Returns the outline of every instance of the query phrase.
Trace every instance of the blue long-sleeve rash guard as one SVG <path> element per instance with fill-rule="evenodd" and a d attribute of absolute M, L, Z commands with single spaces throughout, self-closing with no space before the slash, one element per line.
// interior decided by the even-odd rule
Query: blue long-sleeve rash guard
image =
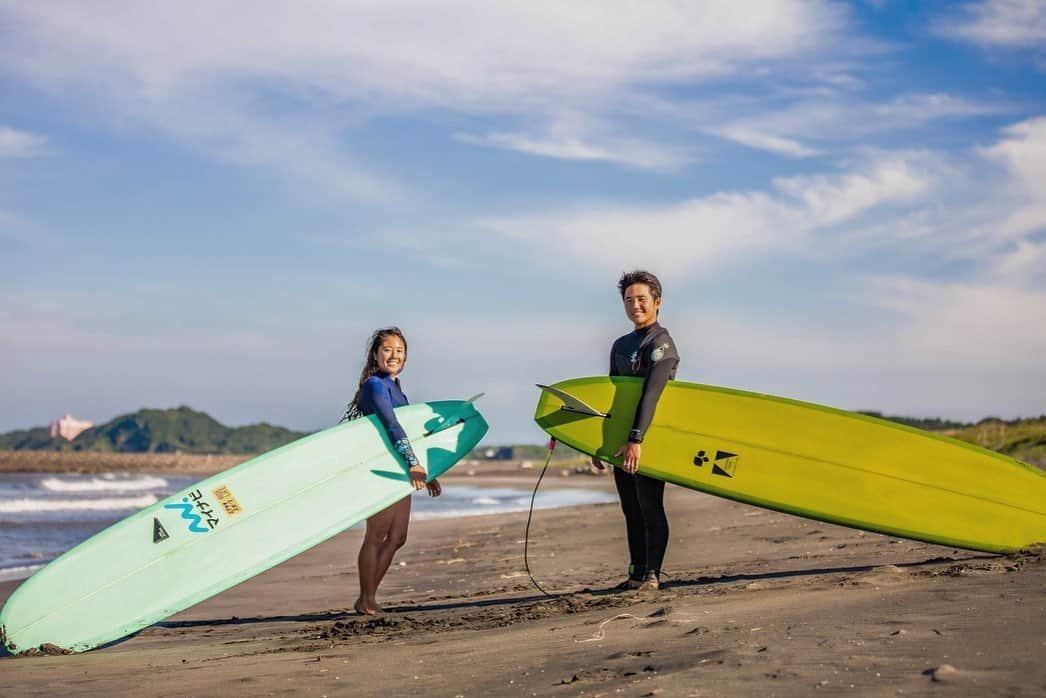
<path fill-rule="evenodd" d="M 363 415 L 377 415 L 396 451 L 410 467 L 420 464 L 402 427 L 395 416 L 394 408 L 409 404 L 407 397 L 400 387 L 398 382 L 387 374 L 379 373 L 367 379 L 360 392 L 360 410 Z"/>

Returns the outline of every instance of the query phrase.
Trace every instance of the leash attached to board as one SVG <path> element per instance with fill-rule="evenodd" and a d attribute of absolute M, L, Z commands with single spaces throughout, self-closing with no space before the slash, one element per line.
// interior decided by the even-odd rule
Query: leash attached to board
<path fill-rule="evenodd" d="M 541 593 L 550 598 L 555 598 L 555 595 L 545 590 L 535 579 L 529 567 L 528 555 L 529 539 L 529 530 L 533 513 L 535 500 L 539 485 L 547 470 L 557 442 L 555 438 L 551 438 L 549 443 L 548 456 L 533 490 L 528 515 L 525 532 L 524 543 L 524 562 L 526 571 L 532 583 Z"/>

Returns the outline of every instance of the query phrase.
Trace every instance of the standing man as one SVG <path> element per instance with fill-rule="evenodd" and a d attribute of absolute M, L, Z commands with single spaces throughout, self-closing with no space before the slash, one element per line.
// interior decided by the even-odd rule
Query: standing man
<path fill-rule="evenodd" d="M 628 578 L 619 585 L 619 589 L 657 590 L 660 584 L 660 573 L 668 542 L 669 530 L 663 503 L 665 482 L 637 473 L 644 435 L 653 418 L 657 403 L 669 379 L 674 379 L 679 360 L 674 341 L 657 320 L 662 301 L 662 286 L 656 275 L 646 271 L 636 270 L 622 275 L 617 283 L 626 314 L 635 327 L 633 331 L 617 339 L 613 344 L 610 357 L 610 376 L 643 377 L 644 383 L 628 440 L 615 454 L 623 459 L 622 467 L 613 470 L 616 487 L 625 518 L 630 561 Z M 603 469 L 604 465 L 596 456 L 591 461 L 596 468 Z"/>

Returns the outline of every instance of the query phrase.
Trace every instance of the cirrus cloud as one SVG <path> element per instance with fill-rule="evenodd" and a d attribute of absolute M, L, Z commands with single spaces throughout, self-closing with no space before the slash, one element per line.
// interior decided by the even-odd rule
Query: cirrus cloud
<path fill-rule="evenodd" d="M 988 46 L 1024 47 L 1041 48 L 1046 40 L 1046 6 L 1039 0 L 984 0 L 962 6 L 958 12 L 937 22 L 936 30 L 943 35 Z"/>
<path fill-rule="evenodd" d="M 40 154 L 45 138 L 41 135 L 23 131 L 0 125 L 0 158 L 24 158 L 33 157 Z"/>

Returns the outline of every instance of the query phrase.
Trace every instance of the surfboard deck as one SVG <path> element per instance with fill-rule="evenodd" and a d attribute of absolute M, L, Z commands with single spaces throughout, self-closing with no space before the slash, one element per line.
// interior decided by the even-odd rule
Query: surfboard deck
<path fill-rule="evenodd" d="M 639 473 L 718 496 L 810 518 L 912 539 L 986 552 L 1012 552 L 1046 542 L 1046 472 L 1003 455 L 967 443 L 873 417 L 784 398 L 679 381 L 669 381 L 643 442 Z M 533 418 L 549 435 L 578 450 L 620 467 L 615 452 L 627 439 L 643 384 L 640 378 L 590 377 L 557 382 L 541 393 Z M 556 391 L 574 399 L 570 406 Z"/>
<path fill-rule="evenodd" d="M 197 483 L 122 520 L 60 556 L 17 587 L 0 612 L 0 641 L 10 653 L 84 651 L 118 640 L 254 576 L 323 541 L 414 492 L 406 467 L 396 455 L 375 415 L 326 429 L 264 454 Z M 470 401 L 439 401 L 396 408 L 396 415 L 431 478 L 438 477 L 474 448 L 488 429 L 486 422 Z"/>

